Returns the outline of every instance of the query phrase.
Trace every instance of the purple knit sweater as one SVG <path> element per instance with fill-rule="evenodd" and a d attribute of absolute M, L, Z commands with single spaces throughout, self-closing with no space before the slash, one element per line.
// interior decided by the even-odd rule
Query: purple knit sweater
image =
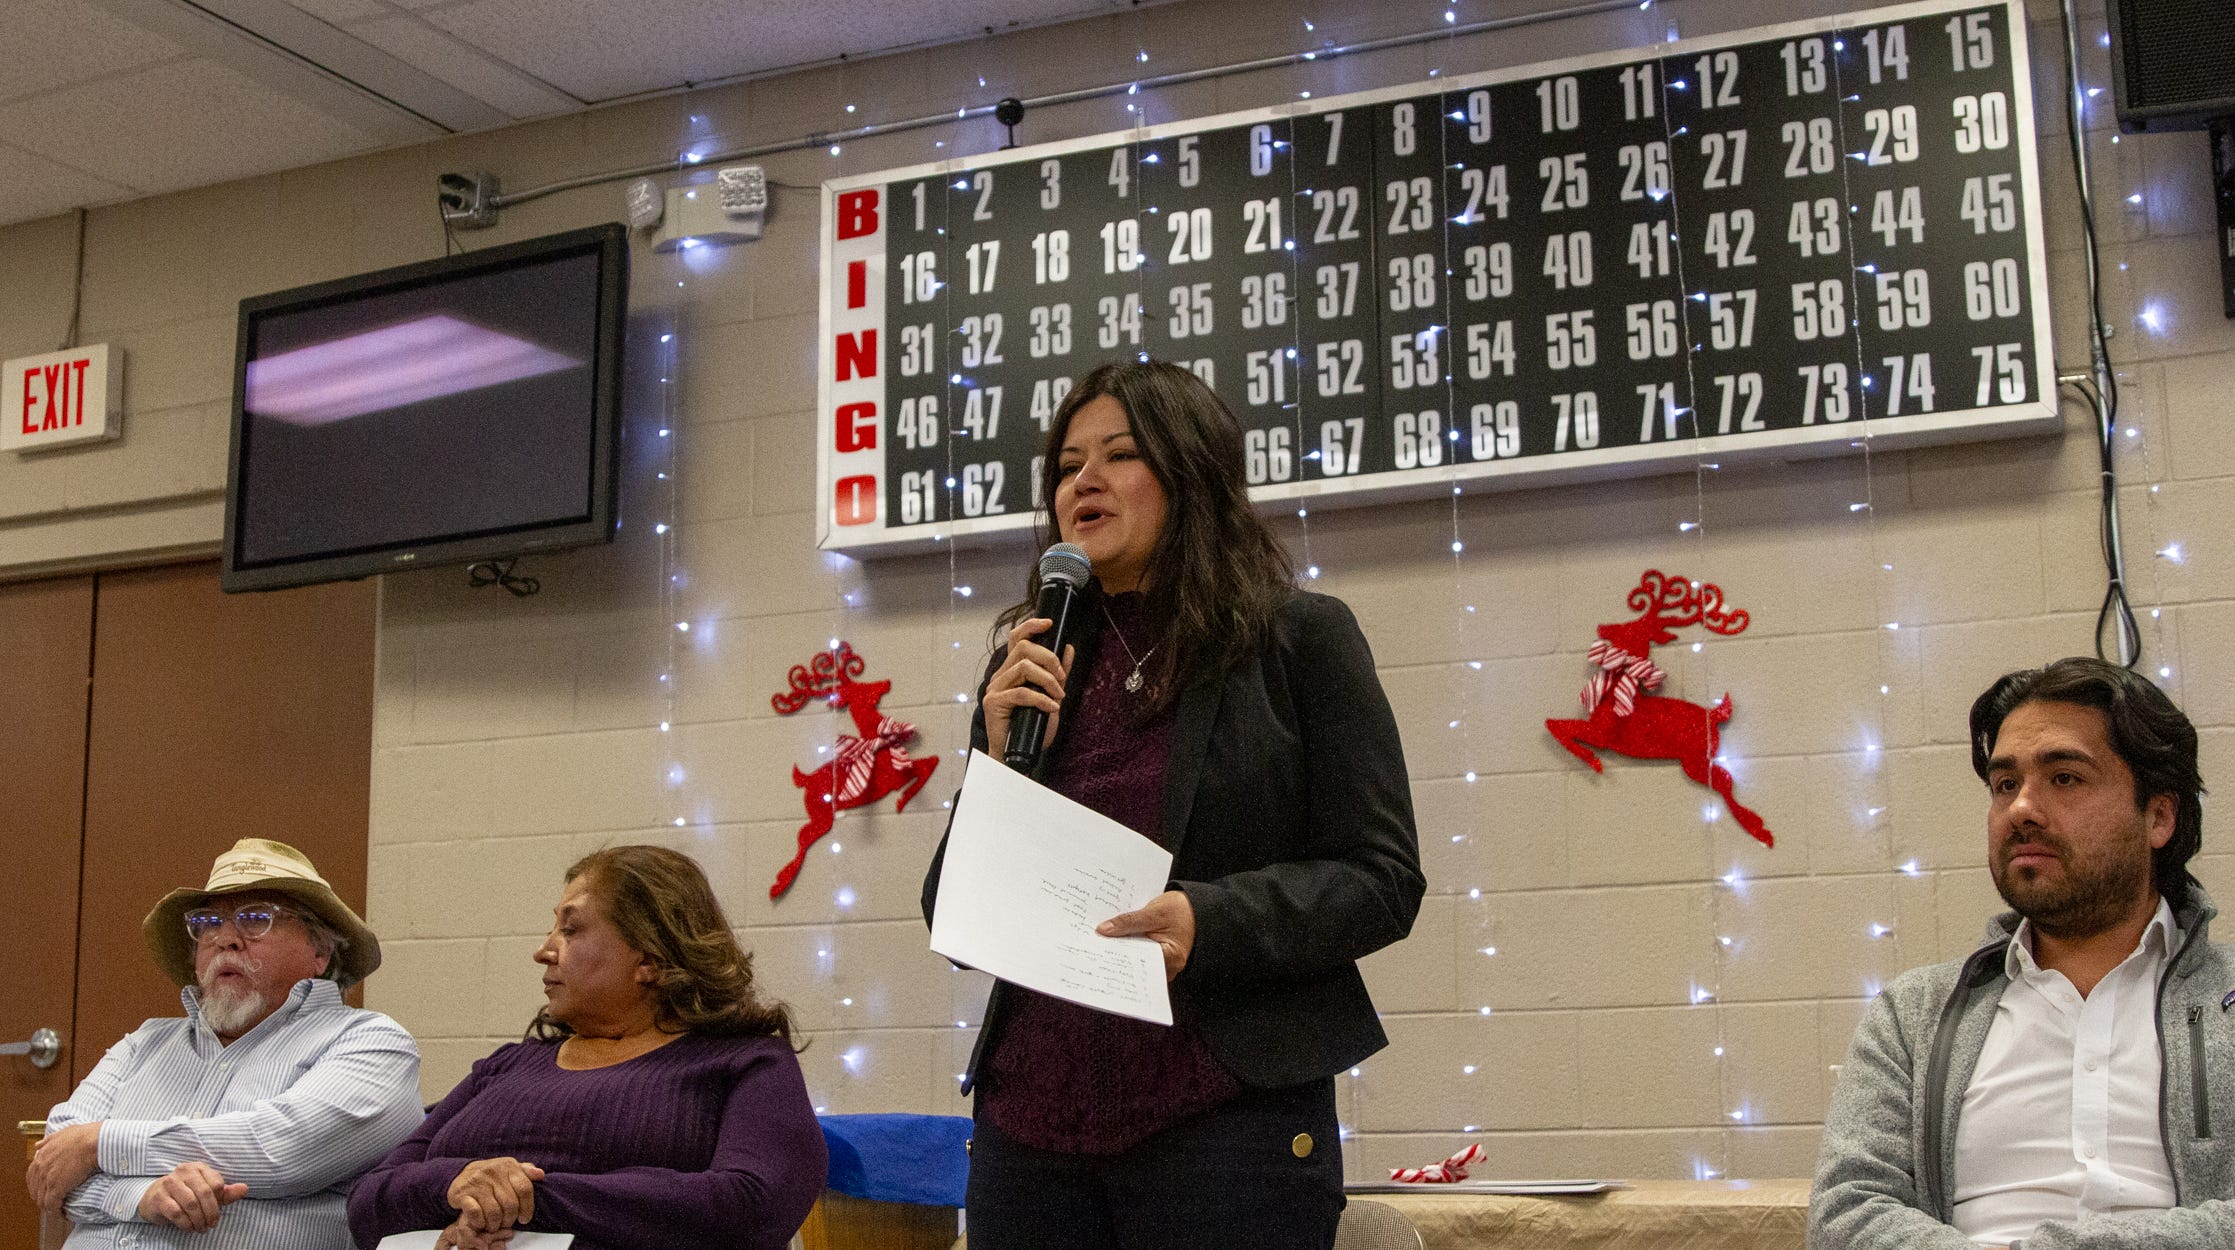
<path fill-rule="evenodd" d="M 1102 1012 L 1012 986 L 1007 994 L 1008 1016 L 989 1057 L 977 1109 L 1009 1136 L 1042 1150 L 1111 1156 L 1239 1095 L 1242 1085 L 1214 1059 L 1201 1035 L 1184 1018 L 1169 1027 Z M 1047 781 L 1052 789 L 1166 846 L 1161 813 L 1175 721 L 1174 710 L 1141 720 L 1142 697 L 1122 688 L 1135 663 L 1120 641 L 1106 632 L 1081 694 L 1076 724 Z M 1158 643 L 1141 595 L 1129 592 L 1105 599 L 1112 624 L 1139 653 Z"/>
<path fill-rule="evenodd" d="M 574 1233 L 576 1250 L 613 1250 L 652 1245 L 700 1245 L 783 1250 L 826 1185 L 827 1151 L 794 1055 L 781 1039 L 685 1036 L 643 1056 L 604 1068 L 573 1072 L 556 1066 L 558 1043 L 529 1041 L 507 1045 L 479 1062 L 408 1138 L 353 1186 L 347 1207 L 356 1244 L 368 1249 L 390 1233 L 443 1228 L 458 1216 L 445 1199 L 449 1185 L 471 1160 L 511 1156 L 547 1170 L 535 1188 L 535 1217 L 525 1229 Z"/>

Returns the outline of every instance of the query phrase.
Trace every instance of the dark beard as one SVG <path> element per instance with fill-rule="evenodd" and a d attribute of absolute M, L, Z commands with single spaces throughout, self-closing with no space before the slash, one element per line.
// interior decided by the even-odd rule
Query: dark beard
<path fill-rule="evenodd" d="M 2079 858 L 2068 844 L 2036 835 L 2024 840 L 2046 846 L 2057 854 L 2062 871 L 2060 880 L 2022 879 L 2003 862 L 1999 851 L 1991 873 L 1996 889 L 2005 902 L 2045 935 L 2062 940 L 2081 940 L 2108 931 L 2128 919 L 2150 881 L 2151 867 L 2149 856 L 2128 854 L 2121 847 Z M 2146 838 L 2140 845 L 2147 852 Z"/>

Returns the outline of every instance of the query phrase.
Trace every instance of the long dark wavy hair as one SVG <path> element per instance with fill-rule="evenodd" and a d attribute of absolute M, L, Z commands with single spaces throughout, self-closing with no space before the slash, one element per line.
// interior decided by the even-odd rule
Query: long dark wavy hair
<path fill-rule="evenodd" d="M 2176 907 L 2195 882 L 2185 866 L 2200 849 L 2203 787 L 2199 766 L 2199 737 L 2192 723 L 2164 692 L 2140 674 L 2094 657 L 2069 657 L 2036 669 L 2013 671 L 2000 678 L 1974 701 L 1969 718 L 1974 771 L 1984 780 L 2002 724 L 2021 704 L 2052 701 L 2093 708 L 2103 714 L 2112 749 L 2133 773 L 2136 811 L 2143 811 L 2155 795 L 2167 794 L 2175 800 L 2175 832 L 2152 856 L 2153 887 Z"/>
<path fill-rule="evenodd" d="M 568 885 L 587 877 L 590 895 L 632 949 L 652 959 L 660 1027 L 666 1031 L 721 1036 L 773 1036 L 792 1041 L 792 1022 L 784 1004 L 762 1001 L 756 991 L 749 954 L 739 946 L 703 870 L 693 859 L 676 851 L 652 845 L 628 845 L 597 850 L 574 863 L 564 875 Z M 540 1009 L 526 1032 L 529 1037 L 549 1042 L 573 1036 L 572 1027 L 551 1017 Z"/>
<path fill-rule="evenodd" d="M 1127 359 L 1104 364 L 1078 381 L 1058 408 L 1045 439 L 1041 497 L 1037 501 L 1036 533 L 1043 548 L 1061 534 L 1054 510 L 1060 475 L 1056 470 L 1071 421 L 1084 406 L 1107 395 L 1122 406 L 1143 459 L 1166 495 L 1167 511 L 1143 588 L 1149 620 L 1170 622 L 1159 647 L 1152 692 L 1143 712 L 1152 714 L 1168 707 L 1187 679 L 1224 670 L 1262 647 L 1275 611 L 1292 592 L 1295 575 L 1287 552 L 1248 502 L 1242 427 L 1226 404 L 1192 372 L 1169 362 Z M 1009 628 L 1031 615 L 1038 586 L 1037 556 L 1026 570 L 1024 599 L 1001 614 L 994 629 L 994 647 L 999 651 Z"/>

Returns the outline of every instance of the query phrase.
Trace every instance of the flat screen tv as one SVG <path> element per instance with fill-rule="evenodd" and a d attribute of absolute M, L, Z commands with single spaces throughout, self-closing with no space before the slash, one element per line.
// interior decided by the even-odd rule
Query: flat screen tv
<path fill-rule="evenodd" d="M 226 591 L 268 590 L 442 563 L 467 563 L 611 540 L 614 533 L 627 263 L 626 229 L 609 224 L 243 300 L 241 304 L 221 584 Z"/>

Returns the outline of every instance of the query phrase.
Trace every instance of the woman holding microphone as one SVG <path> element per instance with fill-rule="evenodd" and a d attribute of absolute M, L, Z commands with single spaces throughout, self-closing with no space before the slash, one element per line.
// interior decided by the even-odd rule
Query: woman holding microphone
<path fill-rule="evenodd" d="M 1076 642 L 1060 657 L 1033 640 L 1052 625 L 1031 615 L 1037 577 L 997 624 L 1001 641 L 980 694 L 972 744 L 989 754 L 1006 741 L 1012 715 L 1032 707 L 1049 716 L 1039 782 L 1161 843 L 1176 856 L 1169 888 L 1143 908 L 1105 921 L 1102 934 L 1149 936 L 1162 947 L 1176 1023 L 1169 1027 L 1112 1015 L 997 982 L 965 1085 L 977 1093 L 967 1221 L 973 1250 L 1330 1247 L 1344 1200 L 1333 1076 L 1387 1044 L 1355 961 L 1407 935 L 1424 890 L 1404 762 L 1394 720 L 1357 621 L 1339 600 L 1296 590 L 1286 552 L 1248 504 L 1240 423 L 1194 374 L 1168 363 L 1123 361 L 1100 367 L 1076 384 L 1050 423 L 1041 527 L 1087 551 L 1096 578 L 1074 609 Z M 936 898 L 941 859 L 935 856 L 922 897 L 928 921 Z"/>

